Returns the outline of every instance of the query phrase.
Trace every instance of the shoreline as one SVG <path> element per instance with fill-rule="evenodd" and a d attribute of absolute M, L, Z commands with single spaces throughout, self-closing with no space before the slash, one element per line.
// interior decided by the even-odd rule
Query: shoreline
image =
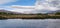
<path fill-rule="evenodd" d="M 60 19 L 60 16 L 56 15 L 51 15 L 53 16 L 47 15 L 0 15 L 0 19 Z"/>

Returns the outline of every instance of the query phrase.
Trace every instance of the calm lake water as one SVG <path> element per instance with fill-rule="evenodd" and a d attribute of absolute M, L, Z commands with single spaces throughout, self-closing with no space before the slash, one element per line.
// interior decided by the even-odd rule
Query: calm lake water
<path fill-rule="evenodd" d="M 37 19 L 28 20 L 18 19 L 10 19 L 6 20 L 0 20 L 0 28 L 60 28 L 60 19 L 43 19 L 45 20 Z"/>

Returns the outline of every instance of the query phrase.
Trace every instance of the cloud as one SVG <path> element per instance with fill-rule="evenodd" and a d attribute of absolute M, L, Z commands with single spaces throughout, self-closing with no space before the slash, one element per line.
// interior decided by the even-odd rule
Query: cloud
<path fill-rule="evenodd" d="M 51 10 L 60 10 L 60 0 L 49 0 L 48 3 L 49 1 L 48 5 L 50 6 Z"/>
<path fill-rule="evenodd" d="M 48 2 L 50 3 L 47 3 L 51 6 L 55 7 L 59 7 L 60 5 L 60 0 L 49 0 Z"/>
<path fill-rule="evenodd" d="M 8 10 L 14 12 L 24 13 L 28 14 L 29 13 L 33 13 L 31 12 L 35 9 L 30 9 L 35 7 L 33 6 L 25 6 L 15 5 L 11 5 L 13 6 L 9 6 L 3 7 L 3 9 Z M 21 8 L 22 7 L 24 8 Z"/>
<path fill-rule="evenodd" d="M 12 5 L 11 8 L 15 8 L 22 9 L 34 9 L 35 6 L 24 6 L 16 5 Z"/>
<path fill-rule="evenodd" d="M 51 11 L 48 9 L 52 9 L 50 10 L 55 9 L 51 7 L 52 8 L 46 9 L 48 8 L 41 5 L 39 6 L 24 6 L 14 5 L 9 7 L 13 9 L 9 11 L 11 11 L 16 12 L 29 14 L 30 13 L 45 13 L 49 11 Z M 32 8 L 33 8 L 33 9 L 32 10 Z"/>
<path fill-rule="evenodd" d="M 33 6 L 26 6 L 14 5 L 7 7 L 4 8 L 8 8 L 7 11 L 9 8 L 10 11 L 23 13 L 28 13 L 26 14 L 31 13 L 44 13 L 52 11 L 55 11 L 60 9 L 60 3 L 58 1 L 60 0 L 48 0 L 50 1 L 46 0 L 47 1 L 43 1 L 43 2 L 38 4 L 38 0 L 37 3 L 34 3 L 37 5 Z M 56 4 L 55 5 L 55 3 L 56 3 Z"/>
<path fill-rule="evenodd" d="M 0 0 L 0 4 L 5 4 L 11 2 L 16 2 L 18 0 Z"/>
<path fill-rule="evenodd" d="M 45 7 L 41 5 L 39 6 L 24 6 L 14 5 L 10 7 L 14 9 L 10 11 L 16 12 L 25 13 L 41 13 L 44 12 L 45 14 L 48 9 L 45 9 Z M 39 10 L 39 11 L 38 12 L 38 10 Z"/>
<path fill-rule="evenodd" d="M 59 3 L 60 0 L 44 0 L 41 2 L 42 1 L 37 1 L 35 7 L 36 5 L 36 9 L 45 10 L 49 10 L 54 11 L 58 10 L 59 5 L 60 7 L 60 1 Z"/>

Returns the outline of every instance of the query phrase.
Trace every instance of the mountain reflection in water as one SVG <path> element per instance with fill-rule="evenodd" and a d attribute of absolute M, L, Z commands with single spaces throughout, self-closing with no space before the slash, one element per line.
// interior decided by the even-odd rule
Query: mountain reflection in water
<path fill-rule="evenodd" d="M 45 20 L 37 19 L 28 20 L 16 19 L 10 19 L 6 20 L 0 20 L 0 28 L 60 28 L 60 19 L 43 19 Z"/>

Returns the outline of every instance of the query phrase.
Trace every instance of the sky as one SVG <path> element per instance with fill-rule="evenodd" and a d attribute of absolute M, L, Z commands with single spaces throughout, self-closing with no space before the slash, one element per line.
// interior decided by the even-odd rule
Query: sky
<path fill-rule="evenodd" d="M 21 5 L 26 6 L 30 6 L 34 5 L 34 4 L 36 0 L 2 0 L 2 2 L 0 4 L 2 4 L 2 6 L 6 6 L 15 5 Z"/>
<path fill-rule="evenodd" d="M 45 13 L 43 12 L 55 11 L 60 9 L 60 0 L 0 0 L 0 9 L 9 10 L 10 11 L 23 13 L 43 13 L 41 12 Z M 38 2 L 39 2 L 39 3 L 38 4 Z"/>

